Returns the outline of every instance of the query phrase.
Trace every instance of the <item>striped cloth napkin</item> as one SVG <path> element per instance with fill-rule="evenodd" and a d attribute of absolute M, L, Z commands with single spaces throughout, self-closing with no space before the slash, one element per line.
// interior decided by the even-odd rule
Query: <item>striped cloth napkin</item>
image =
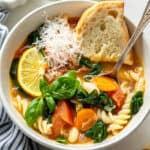
<path fill-rule="evenodd" d="M 34 142 L 30 139 L 25 136 L 18 128 L 10 119 L 2 106 L 0 104 L 0 150 L 37 150 L 39 149 L 39 145 Z"/>
<path fill-rule="evenodd" d="M 0 150 L 38 150 L 40 146 L 24 135 L 13 122 L 12 122 L 7 114 L 4 109 L 0 101 Z M 8 32 L 8 31 L 7 27 L 1 24 L 0 25 L 0 50 L 2 45 L 2 44 Z M 7 10 L 4 9 L 0 7 L 0 23 L 3 23 L 6 18 L 7 14 Z"/>

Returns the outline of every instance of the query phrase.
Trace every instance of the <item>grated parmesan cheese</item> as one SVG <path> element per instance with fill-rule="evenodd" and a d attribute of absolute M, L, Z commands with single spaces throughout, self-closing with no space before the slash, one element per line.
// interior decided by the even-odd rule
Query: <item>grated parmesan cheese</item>
<path fill-rule="evenodd" d="M 40 48 L 44 48 L 44 49 L 46 53 L 46 57 L 48 61 L 50 64 L 51 68 L 55 69 L 55 70 L 62 67 L 70 65 L 76 65 L 74 64 L 78 62 L 77 61 L 76 59 L 80 52 L 79 49 L 79 45 L 78 45 L 75 33 L 70 27 L 68 23 L 67 18 L 56 17 L 50 20 L 47 19 L 44 24 L 41 28 L 40 33 L 41 40 L 38 43 L 38 47 Z"/>

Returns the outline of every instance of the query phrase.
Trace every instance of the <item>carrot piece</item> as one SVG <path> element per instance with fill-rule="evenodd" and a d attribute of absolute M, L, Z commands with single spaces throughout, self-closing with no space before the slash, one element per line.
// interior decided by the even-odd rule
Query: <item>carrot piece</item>
<path fill-rule="evenodd" d="M 88 130 L 89 129 L 95 124 L 97 120 L 97 116 L 95 112 L 91 109 L 86 108 L 81 110 L 77 113 L 77 115 L 75 125 L 79 130 L 84 131 Z"/>
<path fill-rule="evenodd" d="M 114 92 L 113 91 L 110 95 L 115 103 L 118 109 L 121 109 L 122 105 L 123 105 L 125 100 L 125 96 L 121 89 L 120 88 Z"/>
<path fill-rule="evenodd" d="M 73 112 L 69 104 L 66 100 L 62 100 L 60 101 L 59 101 L 57 106 L 57 110 L 62 120 L 66 122 L 68 125 L 73 126 L 74 124 L 74 119 Z"/>
<path fill-rule="evenodd" d="M 55 138 L 59 136 L 60 136 L 61 131 L 65 125 L 67 123 L 61 119 L 60 115 L 56 112 L 55 112 L 52 118 L 52 126 L 53 124 L 52 129 L 52 133 L 51 138 Z"/>
<path fill-rule="evenodd" d="M 119 86 L 115 80 L 111 78 L 105 77 L 101 76 L 103 77 L 95 77 L 91 79 L 91 82 L 93 82 L 98 86 L 96 87 L 100 88 L 98 89 L 106 92 L 115 91 L 119 88 Z"/>

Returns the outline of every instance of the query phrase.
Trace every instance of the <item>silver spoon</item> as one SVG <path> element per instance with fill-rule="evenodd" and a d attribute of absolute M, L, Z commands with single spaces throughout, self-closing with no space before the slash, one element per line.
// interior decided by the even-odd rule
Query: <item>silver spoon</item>
<path fill-rule="evenodd" d="M 143 31 L 148 24 L 149 22 L 150 24 L 150 0 L 149 0 L 147 4 L 142 17 L 136 29 L 130 39 L 126 48 L 124 49 L 122 54 L 118 61 L 115 65 L 111 71 L 105 73 L 101 73 L 97 76 L 109 76 L 115 79 L 117 79 L 115 80 L 119 83 L 118 73 L 123 63 L 126 56 L 133 46 Z"/>

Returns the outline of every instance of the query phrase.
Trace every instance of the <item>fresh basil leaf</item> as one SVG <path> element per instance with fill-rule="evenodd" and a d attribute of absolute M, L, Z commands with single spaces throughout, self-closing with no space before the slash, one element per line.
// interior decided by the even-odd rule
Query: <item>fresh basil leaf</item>
<path fill-rule="evenodd" d="M 60 143 L 67 144 L 68 142 L 68 140 L 64 137 L 60 137 L 56 138 L 56 141 Z"/>
<path fill-rule="evenodd" d="M 63 99 L 69 99 L 74 96 L 76 91 L 79 86 L 79 82 L 76 77 L 75 74 L 75 72 L 73 71 L 69 71 L 68 73 L 63 76 L 60 77 L 55 80 L 50 86 L 49 91 L 53 98 L 60 100 Z"/>
<path fill-rule="evenodd" d="M 143 92 L 142 91 L 138 91 L 132 98 L 131 103 L 131 114 L 133 115 L 137 113 L 140 109 L 143 104 Z"/>
<path fill-rule="evenodd" d="M 70 71 L 65 74 L 64 73 L 64 77 L 68 77 L 74 79 L 76 79 L 76 72 L 73 70 Z"/>
<path fill-rule="evenodd" d="M 55 101 L 54 101 L 53 97 L 49 96 L 51 97 L 45 97 L 46 102 L 48 107 L 50 111 L 50 113 L 54 112 L 56 105 Z"/>
<path fill-rule="evenodd" d="M 42 78 L 41 80 L 40 78 L 40 85 L 39 83 L 40 90 L 43 96 L 47 96 L 46 95 L 49 91 L 49 86 L 46 80 Z"/>
<path fill-rule="evenodd" d="M 96 143 L 103 141 L 107 136 L 108 135 L 106 126 L 102 120 L 98 120 L 100 121 L 97 121 L 95 125 L 87 131 L 85 132 L 85 136 L 90 137 L 94 140 L 95 144 Z"/>
<path fill-rule="evenodd" d="M 33 125 L 33 123 L 37 120 L 40 115 L 42 115 L 43 110 L 44 106 L 44 102 L 42 98 L 37 98 L 33 99 L 31 103 L 29 105 L 25 113 L 25 119 L 28 125 L 31 125 L 29 126 Z"/>

